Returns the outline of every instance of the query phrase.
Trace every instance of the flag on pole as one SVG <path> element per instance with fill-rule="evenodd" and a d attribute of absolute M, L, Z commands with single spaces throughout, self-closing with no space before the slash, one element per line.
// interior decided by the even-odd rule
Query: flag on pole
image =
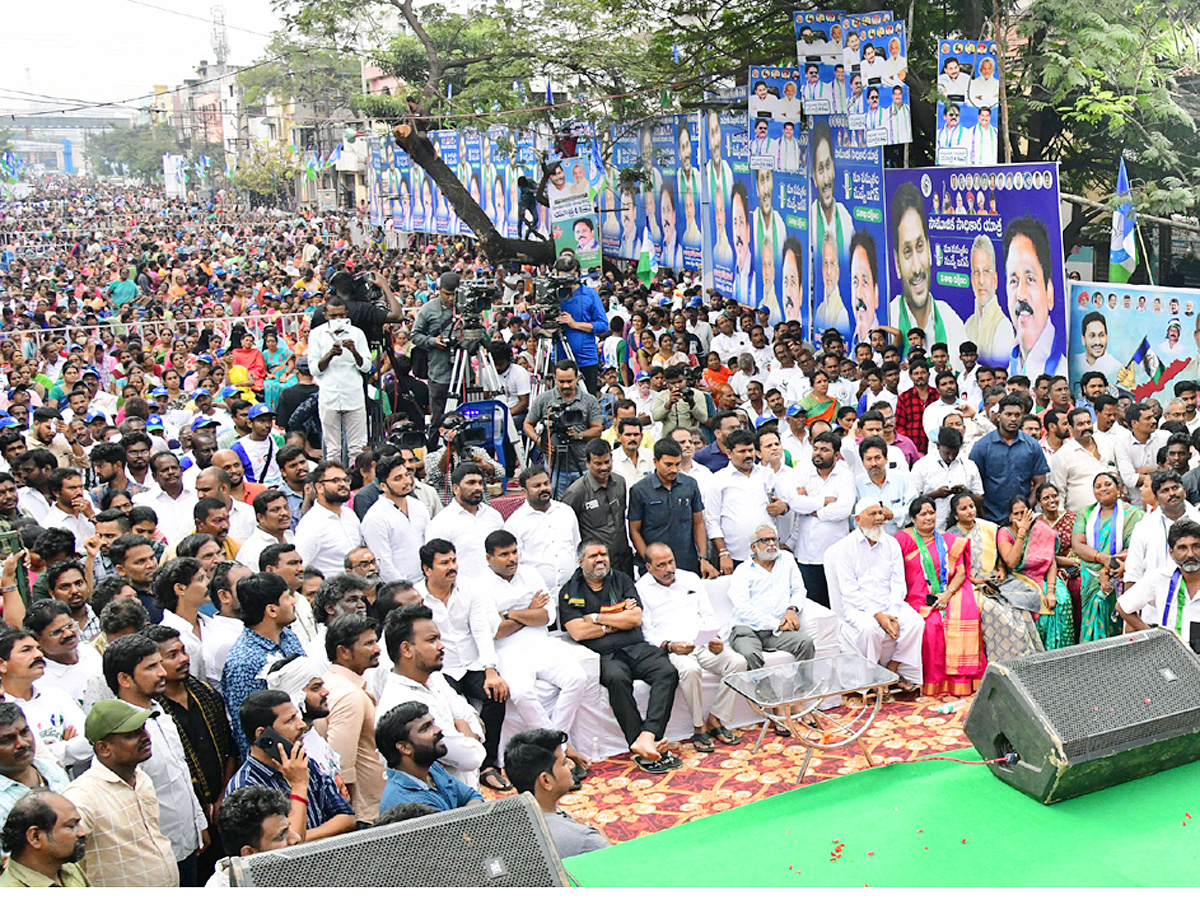
<path fill-rule="evenodd" d="M 555 101 L 550 80 L 547 78 L 546 97 L 545 101 L 547 106 L 553 106 Z"/>
<path fill-rule="evenodd" d="M 1109 281 L 1115 283 L 1127 283 L 1137 266 L 1136 227 L 1136 214 L 1133 208 L 1124 158 L 1120 162 L 1116 192 L 1120 204 L 1113 212 L 1109 267 Z"/>
<path fill-rule="evenodd" d="M 648 289 L 658 268 L 658 259 L 654 244 L 649 231 L 648 224 L 643 227 L 643 233 L 637 268 L 637 276 Z"/>
<path fill-rule="evenodd" d="M 598 190 L 603 180 L 604 172 L 604 167 L 602 154 L 598 138 L 594 136 L 591 143 L 591 148 L 589 180 L 589 185 L 592 190 Z"/>

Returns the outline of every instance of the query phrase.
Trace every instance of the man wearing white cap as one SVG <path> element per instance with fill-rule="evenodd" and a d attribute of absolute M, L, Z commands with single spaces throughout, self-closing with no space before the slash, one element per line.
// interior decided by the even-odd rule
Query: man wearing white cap
<path fill-rule="evenodd" d="M 923 680 L 921 656 L 924 620 L 905 600 L 906 590 L 901 550 L 895 539 L 884 531 L 885 507 L 877 498 L 863 497 L 855 506 L 857 529 L 831 547 L 825 555 L 826 569 L 840 596 L 841 639 L 844 649 L 851 650 L 896 672 L 900 691 L 908 691 L 919 687 Z M 896 642 L 888 660 L 883 658 L 884 644 L 889 639 Z"/>

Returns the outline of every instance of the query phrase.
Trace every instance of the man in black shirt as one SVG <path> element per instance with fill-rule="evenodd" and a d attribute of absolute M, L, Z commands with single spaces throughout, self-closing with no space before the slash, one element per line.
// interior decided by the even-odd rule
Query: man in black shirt
<path fill-rule="evenodd" d="M 642 611 L 638 594 L 630 577 L 611 568 L 607 549 L 602 542 L 584 539 L 578 550 L 579 567 L 560 592 L 560 620 L 571 638 L 600 655 L 600 682 L 608 692 L 611 705 L 636 763 L 649 774 L 661 774 L 682 764 L 667 748 L 664 737 L 678 682 L 678 674 L 663 648 L 653 646 L 644 640 L 641 628 Z M 642 717 L 633 696 L 633 679 L 645 681 L 651 687 L 646 716 Z"/>
<path fill-rule="evenodd" d="M 276 422 L 287 431 L 291 416 L 299 405 L 310 396 L 317 393 L 318 389 L 311 374 L 307 357 L 299 357 L 296 362 L 297 384 L 287 388 L 281 392 L 276 411 Z"/>

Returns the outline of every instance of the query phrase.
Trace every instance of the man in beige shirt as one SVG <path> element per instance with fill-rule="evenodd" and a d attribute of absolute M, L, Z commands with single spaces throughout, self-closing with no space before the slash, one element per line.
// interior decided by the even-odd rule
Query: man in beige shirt
<path fill-rule="evenodd" d="M 159 828 L 159 804 L 150 778 L 137 767 L 151 757 L 152 745 L 144 723 L 158 712 L 147 709 L 137 709 L 117 699 L 98 701 L 86 717 L 85 736 L 93 745 L 95 756 L 91 768 L 64 789 L 63 795 L 75 804 L 90 835 L 83 863 L 84 872 L 95 887 L 179 887 L 180 878 L 171 843 Z"/>
<path fill-rule="evenodd" d="M 328 692 L 329 716 L 316 722 L 316 727 L 340 758 L 342 779 L 348 790 L 356 818 L 359 822 L 374 823 L 378 815 L 385 776 L 385 767 L 375 745 L 376 698 L 363 674 L 379 666 L 380 652 L 377 623 L 363 614 L 353 613 L 340 616 L 330 622 L 325 637 L 325 649 L 332 664 L 323 679 Z"/>

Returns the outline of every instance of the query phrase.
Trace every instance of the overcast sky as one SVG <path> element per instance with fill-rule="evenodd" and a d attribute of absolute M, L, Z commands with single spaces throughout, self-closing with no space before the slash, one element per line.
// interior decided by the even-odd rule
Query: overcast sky
<path fill-rule="evenodd" d="M 201 58 L 213 62 L 209 4 L 200 0 L 59 0 L 49 3 L 5 1 L 4 26 L 0 31 L 0 111 L 24 113 L 32 109 L 18 91 L 76 98 L 91 102 L 120 100 L 151 93 L 154 84 L 173 86 L 192 76 Z M 280 25 L 268 0 L 240 0 L 224 3 L 231 64 L 253 63 L 269 40 L 265 35 Z M 57 110 L 75 104 L 57 99 L 36 108 Z"/>

